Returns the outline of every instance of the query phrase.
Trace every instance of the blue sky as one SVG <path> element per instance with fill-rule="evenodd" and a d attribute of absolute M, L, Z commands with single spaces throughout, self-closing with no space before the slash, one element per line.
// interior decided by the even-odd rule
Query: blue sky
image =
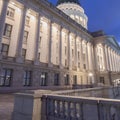
<path fill-rule="evenodd" d="M 120 0 L 80 0 L 81 4 L 84 9 L 86 14 L 87 14 L 88 18 L 88 27 L 89 31 L 91 31 L 104 30 L 106 34 L 110 35 L 114 35 L 118 42 L 120 43 Z M 47 0 L 50 2 L 54 4 L 55 5 L 57 1 L 58 0 Z"/>

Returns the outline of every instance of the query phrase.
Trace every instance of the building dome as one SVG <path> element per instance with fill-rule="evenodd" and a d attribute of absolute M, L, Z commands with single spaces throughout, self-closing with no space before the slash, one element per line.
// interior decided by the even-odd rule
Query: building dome
<path fill-rule="evenodd" d="M 80 4 L 79 0 L 58 0 L 57 5 L 64 3 L 76 3 L 76 4 L 80 5 Z"/>
<path fill-rule="evenodd" d="M 80 5 L 80 4 L 79 0 L 58 0 L 57 4 L 57 8 L 59 9 L 69 16 L 78 23 L 82 25 L 83 27 L 87 29 L 87 25 L 88 19 L 85 13 L 84 14 L 84 10 Z"/>

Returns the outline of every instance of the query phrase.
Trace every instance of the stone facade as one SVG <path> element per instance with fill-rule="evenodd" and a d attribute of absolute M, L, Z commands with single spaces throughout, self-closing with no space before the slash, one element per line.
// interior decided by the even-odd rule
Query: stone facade
<path fill-rule="evenodd" d="M 107 36 L 98 32 L 96 33 L 91 33 L 60 10 L 48 2 L 44 0 L 1 0 L 0 3 L 0 59 L 0 90 L 11 90 L 32 89 L 36 89 L 41 88 L 45 89 L 50 88 L 63 88 L 72 87 L 73 84 L 84 85 L 88 85 L 93 84 L 102 83 L 110 85 L 114 79 L 120 78 L 120 48 L 113 36 Z"/>

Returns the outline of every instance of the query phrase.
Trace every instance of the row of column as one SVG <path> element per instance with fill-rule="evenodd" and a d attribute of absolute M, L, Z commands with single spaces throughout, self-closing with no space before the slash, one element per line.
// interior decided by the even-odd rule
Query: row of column
<path fill-rule="evenodd" d="M 28 9 L 25 5 L 22 10 L 21 16 L 21 20 L 19 33 L 17 45 L 16 56 L 16 60 L 17 62 L 21 62 L 23 61 L 22 58 L 22 47 L 23 43 L 24 33 L 25 26 L 26 16 Z M 37 14 L 36 31 L 36 36 L 35 45 L 34 62 L 35 64 L 39 64 L 38 56 L 39 46 L 38 41 L 39 43 L 40 35 L 40 26 L 41 14 L 39 13 Z M 4 28 L 6 16 L 8 4 L 9 4 L 9 0 L 3 0 L 2 11 L 1 9 L 0 23 L 3 23 L 1 24 L 0 25 L 0 47 L 1 49 L 1 45 L 3 34 Z M 49 32 L 48 39 L 49 44 L 48 55 L 48 65 L 51 66 L 52 64 L 51 58 L 52 58 L 52 27 L 53 21 L 50 20 L 49 22 L 48 29 L 48 34 Z M 89 42 L 89 45 L 86 41 L 86 58 L 85 65 L 86 63 L 87 70 L 92 69 L 91 62 L 89 61 L 93 58 L 91 58 L 92 54 L 92 46 Z M 63 43 L 62 36 L 62 32 L 63 28 L 61 27 L 60 26 L 60 31 L 59 44 L 60 48 L 59 46 L 59 64 L 61 69 L 63 67 L 62 62 L 62 47 Z M 68 65 L 70 69 L 72 68 L 71 61 L 71 54 L 70 49 L 71 51 L 70 36 L 71 32 L 69 30 L 68 35 Z M 77 36 L 76 34 L 75 41 L 75 64 L 76 62 L 75 66 L 77 67 L 78 65 L 78 59 L 77 46 L 76 39 L 77 41 Z M 83 68 L 83 64 L 82 47 L 82 40 L 80 40 L 81 44 L 80 49 L 80 66 L 82 70 Z M 89 51 L 89 56 L 88 54 Z M 88 48 L 89 46 L 89 50 Z"/>
<path fill-rule="evenodd" d="M 105 62 L 106 60 L 105 66 L 106 70 L 110 71 L 109 70 L 111 71 L 118 72 L 120 71 L 120 56 L 117 52 L 113 50 L 109 47 L 108 48 L 105 44 L 104 48 L 105 52 L 104 51 L 105 55 Z"/>

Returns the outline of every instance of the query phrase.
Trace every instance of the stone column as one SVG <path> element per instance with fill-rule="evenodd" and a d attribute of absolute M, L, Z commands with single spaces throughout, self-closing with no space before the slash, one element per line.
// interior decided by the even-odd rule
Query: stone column
<path fill-rule="evenodd" d="M 89 70 L 89 66 L 88 53 L 88 43 L 86 41 L 86 69 Z"/>
<path fill-rule="evenodd" d="M 37 17 L 36 28 L 36 35 L 35 48 L 34 59 L 34 63 L 35 65 L 39 65 L 40 61 L 39 63 L 38 53 L 39 51 L 39 47 L 40 33 L 40 15 L 39 13 Z"/>
<path fill-rule="evenodd" d="M 71 49 L 70 38 L 70 31 L 68 34 L 68 62 L 69 70 L 73 69 L 72 68 L 71 63 L 71 54 L 70 47 Z"/>
<path fill-rule="evenodd" d="M 112 65 L 112 69 L 114 72 L 114 66 L 113 55 L 112 50 L 110 50 L 111 55 L 110 58 L 111 56 Z"/>
<path fill-rule="evenodd" d="M 52 65 L 52 21 L 50 21 L 48 27 L 48 35 L 49 33 L 48 38 L 48 42 L 49 48 L 48 51 L 49 49 L 48 54 L 48 67 L 52 67 L 53 63 Z"/>
<path fill-rule="evenodd" d="M 77 36 L 75 36 L 75 66 L 78 71 L 78 57 L 77 44 Z"/>
<path fill-rule="evenodd" d="M 20 28 L 19 33 L 17 46 L 16 55 L 16 62 L 18 62 L 22 63 L 23 62 L 22 53 L 22 48 L 24 36 L 24 34 L 25 23 L 26 17 L 27 9 L 28 8 L 24 7 L 22 12 L 21 19 Z"/>
<path fill-rule="evenodd" d="M 103 55 L 104 65 L 104 69 L 106 72 L 107 68 L 107 62 L 106 51 L 105 50 L 106 46 L 103 44 L 102 48 L 103 46 Z"/>
<path fill-rule="evenodd" d="M 59 54 L 60 58 L 59 56 L 60 63 L 59 61 L 59 66 L 62 70 L 63 67 L 62 62 L 62 43 L 63 45 L 62 40 L 62 27 L 60 25 L 60 30 L 59 43 L 59 47 L 60 45 L 59 50 Z"/>
<path fill-rule="evenodd" d="M 2 6 L 0 18 L 0 50 L 1 50 L 2 44 L 2 39 L 5 25 L 5 21 L 6 17 L 7 9 L 9 1 L 10 0 L 2 0 L 3 3 Z M 0 52 L 0 56 L 1 56 L 1 51 Z M 1 58 L 2 57 L 0 57 L 0 58 Z"/>
<path fill-rule="evenodd" d="M 92 70 L 94 70 L 95 66 L 95 58 L 93 49 L 93 45 L 91 43 L 91 65 L 92 63 L 91 67 L 92 65 Z"/>
<path fill-rule="evenodd" d="M 81 61 L 80 65 L 80 69 L 83 70 L 83 55 L 82 42 L 82 38 L 80 41 L 80 61 Z"/>
<path fill-rule="evenodd" d="M 110 48 L 108 48 L 108 53 L 110 66 L 110 71 L 112 71 L 112 64 L 111 59 Z"/>

